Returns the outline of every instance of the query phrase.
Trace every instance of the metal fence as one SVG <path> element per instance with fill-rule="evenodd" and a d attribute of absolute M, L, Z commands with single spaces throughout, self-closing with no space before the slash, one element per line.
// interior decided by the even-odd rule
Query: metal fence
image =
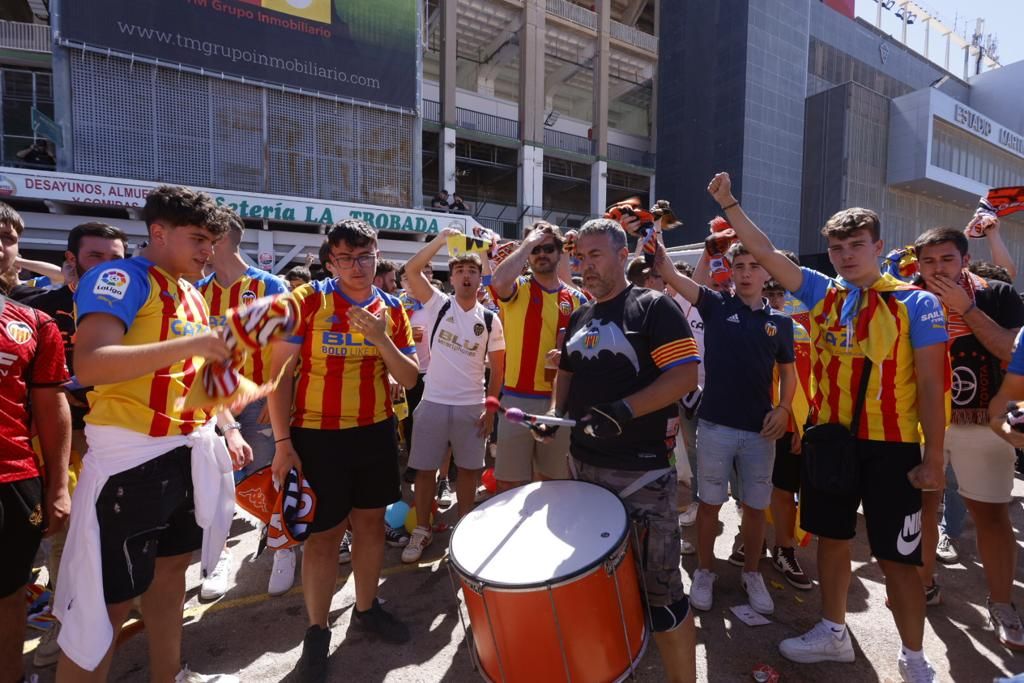
<path fill-rule="evenodd" d="M 630 148 L 608 143 L 608 159 L 646 168 L 654 168 L 655 164 L 655 157 L 652 153 L 645 151 Z"/>
<path fill-rule="evenodd" d="M 346 102 L 335 101 L 174 70 L 112 56 L 71 51 L 74 170 L 81 173 L 325 199 L 408 206 L 412 200 L 414 116 Z"/>
<path fill-rule="evenodd" d="M 557 131 L 550 129 L 544 129 L 544 145 L 550 147 L 584 155 L 591 155 L 593 147 L 592 142 L 589 138 Z"/>
<path fill-rule="evenodd" d="M 546 0 L 546 9 L 550 13 L 572 22 L 596 31 L 598 27 L 597 14 L 594 12 L 566 0 Z"/>
<path fill-rule="evenodd" d="M 435 122 L 440 122 L 441 118 L 440 103 L 437 101 L 423 99 L 423 116 L 424 120 Z"/>
<path fill-rule="evenodd" d="M 12 49 L 48 53 L 52 51 L 51 29 L 49 25 L 28 23 L 0 20 L 0 48 Z"/>
<path fill-rule="evenodd" d="M 657 37 L 616 21 L 611 21 L 609 35 L 611 37 L 652 52 L 657 52 L 658 48 L 658 41 Z"/>
<path fill-rule="evenodd" d="M 518 140 L 519 134 L 519 122 L 515 120 L 474 111 L 458 107 L 456 111 L 457 117 L 456 123 L 458 127 Z"/>

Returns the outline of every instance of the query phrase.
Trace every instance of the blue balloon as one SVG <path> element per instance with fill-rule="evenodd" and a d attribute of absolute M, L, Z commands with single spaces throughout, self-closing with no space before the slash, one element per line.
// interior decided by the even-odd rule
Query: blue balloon
<path fill-rule="evenodd" d="M 388 526 L 394 528 L 403 528 L 406 517 L 410 509 L 408 504 L 403 501 L 399 501 L 387 506 L 385 514 L 385 520 Z"/>

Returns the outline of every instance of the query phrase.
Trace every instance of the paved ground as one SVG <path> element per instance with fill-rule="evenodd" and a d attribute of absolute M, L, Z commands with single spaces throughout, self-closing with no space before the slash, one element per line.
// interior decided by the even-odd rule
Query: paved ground
<path fill-rule="evenodd" d="M 777 654 L 777 641 L 806 630 L 818 620 L 818 591 L 798 592 L 784 584 L 766 559 L 761 567 L 773 584 L 776 609 L 772 624 L 751 629 L 737 620 L 727 608 L 744 602 L 739 586 L 739 569 L 725 563 L 739 519 L 733 505 L 725 505 L 722 516 L 725 530 L 716 544 L 718 578 L 714 609 L 698 615 L 698 679 L 709 681 L 746 681 L 754 664 L 766 661 L 780 671 L 784 681 L 899 681 L 895 663 L 899 640 L 885 603 L 882 576 L 876 565 L 870 562 L 862 527 L 854 547 L 854 576 L 849 598 L 849 623 L 857 651 L 855 664 L 794 665 Z M 396 614 L 408 621 L 416 637 L 409 645 L 398 647 L 371 642 L 361 635 L 346 636 L 355 595 L 347 568 L 343 567 L 332 606 L 333 632 L 330 679 L 340 681 L 480 681 L 472 667 L 444 555 L 449 534 L 439 534 L 419 565 L 401 565 L 398 549 L 388 549 L 380 594 Z M 231 542 L 237 571 L 231 590 L 221 601 L 211 604 L 198 603 L 198 565 L 190 569 L 183 652 L 194 671 L 235 673 L 244 681 L 275 681 L 292 679 L 306 625 L 300 585 L 282 597 L 270 598 L 264 593 L 272 559 L 266 555 L 250 562 L 258 534 L 246 521 L 237 518 Z M 986 623 L 984 578 L 975 552 L 973 527 L 969 526 L 960 542 L 961 564 L 939 568 L 939 581 L 943 588 L 943 604 L 929 608 L 925 650 L 945 681 L 987 682 L 1001 675 L 1024 672 L 1024 655 L 1014 655 L 999 645 Z M 118 650 L 111 677 L 115 681 L 146 681 L 146 637 L 138 634 Z M 637 680 L 647 683 L 664 679 L 653 644 L 642 660 Z M 1024 523 L 1024 480 L 1017 479 L 1011 517 L 1019 537 Z M 806 571 L 816 578 L 812 547 L 800 551 Z M 695 564 L 694 557 L 682 558 L 687 585 Z M 53 680 L 53 669 L 38 671 L 42 683 Z M 25 644 L 29 664 L 35 639 Z M 1024 593 L 1018 580 L 1018 603 L 1024 603 Z"/>

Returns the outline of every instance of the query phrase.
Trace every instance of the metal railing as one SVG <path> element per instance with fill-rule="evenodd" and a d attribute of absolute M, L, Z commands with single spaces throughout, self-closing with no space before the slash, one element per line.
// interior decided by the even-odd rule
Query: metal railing
<path fill-rule="evenodd" d="M 596 31 L 598 27 L 598 21 L 596 13 L 566 0 L 546 0 L 546 8 L 548 12 L 562 18 L 590 29 Z"/>
<path fill-rule="evenodd" d="M 658 49 L 658 38 L 654 36 L 616 21 L 610 21 L 610 36 L 627 43 L 656 53 Z"/>
<path fill-rule="evenodd" d="M 596 32 L 599 25 L 597 13 L 587 9 L 568 0 L 546 0 L 546 6 L 547 12 L 566 20 Z M 634 46 L 653 52 L 657 52 L 658 46 L 658 38 L 654 36 L 617 21 L 610 21 L 610 36 Z"/>
<path fill-rule="evenodd" d="M 459 127 L 513 139 L 519 139 L 519 122 L 514 120 L 457 107 L 456 113 L 458 118 L 456 122 Z"/>
<path fill-rule="evenodd" d="M 557 131 L 550 129 L 544 129 L 544 145 L 562 150 L 584 155 L 592 155 L 592 142 L 589 138 Z"/>
<path fill-rule="evenodd" d="M 608 146 L 608 159 L 633 165 L 646 168 L 655 168 L 655 155 L 647 151 L 634 149 L 609 143 Z"/>
<path fill-rule="evenodd" d="M 441 116 L 440 107 L 440 103 L 436 101 L 424 99 L 423 102 L 423 113 L 422 113 L 424 120 L 436 122 L 440 122 Z"/>
<path fill-rule="evenodd" d="M 52 49 L 51 29 L 49 25 L 0 20 L 0 48 L 14 49 L 37 52 L 50 53 Z"/>

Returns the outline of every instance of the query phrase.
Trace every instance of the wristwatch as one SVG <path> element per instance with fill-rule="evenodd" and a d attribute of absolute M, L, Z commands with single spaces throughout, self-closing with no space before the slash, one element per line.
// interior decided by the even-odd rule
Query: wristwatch
<path fill-rule="evenodd" d="M 233 430 L 241 430 L 241 424 L 236 421 L 227 424 L 221 427 L 221 431 L 222 435 L 226 435 L 228 431 Z"/>

